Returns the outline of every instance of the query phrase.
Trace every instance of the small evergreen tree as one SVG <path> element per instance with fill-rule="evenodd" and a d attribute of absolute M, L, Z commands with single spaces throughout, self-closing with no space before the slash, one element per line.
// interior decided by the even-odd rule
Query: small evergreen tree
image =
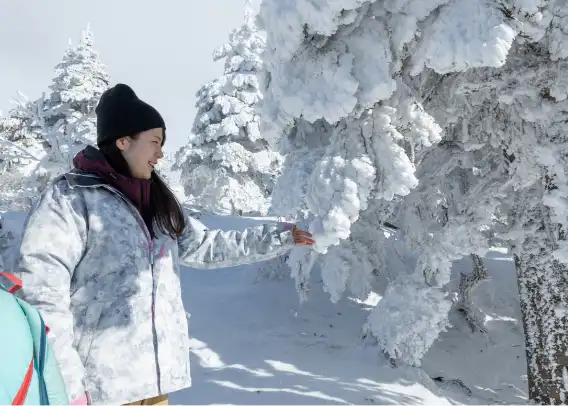
<path fill-rule="evenodd" d="M 96 145 L 96 123 L 94 110 L 102 94 L 110 86 L 110 77 L 106 71 L 106 67 L 100 60 L 98 54 L 93 47 L 93 34 L 88 28 L 83 34 L 81 40 L 75 48 L 71 43 L 65 53 L 62 60 L 56 67 L 56 76 L 49 87 L 50 95 L 46 102 L 45 110 L 45 118 L 47 126 L 58 130 L 58 135 L 64 135 L 63 139 L 68 140 L 72 146 L 82 148 L 85 144 Z M 73 156 L 78 148 L 72 148 L 69 153 Z"/>
<path fill-rule="evenodd" d="M 45 184 L 55 176 L 72 169 L 72 160 L 76 153 L 85 146 L 96 142 L 96 124 L 94 110 L 102 93 L 109 87 L 110 78 L 93 47 L 92 33 L 88 30 L 83 33 L 80 43 L 75 47 L 70 44 L 61 61 L 56 67 L 56 75 L 48 89 L 48 93 L 35 100 L 20 98 L 7 117 L 0 118 L 0 167 L 3 203 L 22 208 L 28 207 Z"/>
<path fill-rule="evenodd" d="M 181 171 L 181 180 L 190 203 L 207 211 L 222 214 L 263 214 L 267 212 L 275 179 L 279 173 L 282 159 L 279 154 L 271 150 L 260 134 L 257 105 L 262 99 L 259 83 L 259 74 L 263 68 L 261 55 L 265 46 L 264 36 L 255 25 L 251 5 L 247 2 L 244 24 L 231 32 L 229 42 L 215 51 L 213 57 L 215 61 L 225 58 L 224 75 L 202 87 L 197 93 L 197 113 L 188 144 L 178 151 L 175 169 Z"/>

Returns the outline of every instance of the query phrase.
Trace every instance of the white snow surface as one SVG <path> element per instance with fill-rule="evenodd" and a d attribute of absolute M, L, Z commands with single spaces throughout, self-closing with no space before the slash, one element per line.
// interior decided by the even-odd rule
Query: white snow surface
<path fill-rule="evenodd" d="M 452 325 L 442 334 L 423 359 L 421 368 L 405 366 L 392 367 L 386 358 L 377 355 L 378 350 L 371 339 L 364 339 L 361 327 L 376 304 L 382 305 L 380 296 L 372 292 L 365 301 L 345 296 L 335 304 L 331 303 L 320 282 L 314 281 L 309 301 L 300 303 L 290 279 L 271 280 L 259 279 L 258 274 L 264 264 L 209 271 L 185 268 L 181 274 L 184 304 L 191 315 L 189 322 L 193 387 L 169 395 L 171 404 L 438 404 L 527 404 L 523 337 L 514 269 L 509 255 L 493 251 L 485 258 L 492 282 L 483 284 L 474 296 L 484 313 L 487 335 L 473 333 L 458 315 L 451 314 Z M 211 228 L 241 229 L 260 220 L 243 218 L 203 216 L 202 220 Z M 17 239 L 27 214 L 10 212 L 3 215 L 5 229 L 13 232 Z M 391 331 L 401 334 L 413 334 L 404 326 L 392 326 Z M 455 263 L 456 271 L 472 266 L 464 262 Z M 437 383 L 429 377 L 444 377 Z M 472 391 L 471 397 L 461 383 Z"/>

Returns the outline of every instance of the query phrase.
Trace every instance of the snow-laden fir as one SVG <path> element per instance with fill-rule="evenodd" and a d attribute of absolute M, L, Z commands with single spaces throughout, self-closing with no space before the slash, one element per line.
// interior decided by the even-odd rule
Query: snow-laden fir
<path fill-rule="evenodd" d="M 175 169 L 181 170 L 182 184 L 190 204 L 209 212 L 224 214 L 267 214 L 274 182 L 280 170 L 282 157 L 268 147 L 259 130 L 259 113 L 256 105 L 262 100 L 258 76 L 264 67 L 261 56 L 265 46 L 265 38 L 255 25 L 251 4 L 247 3 L 244 24 L 230 33 L 229 42 L 214 51 L 213 60 L 225 60 L 224 75 L 201 87 L 197 93 L 197 112 L 188 143 L 177 152 Z"/>
<path fill-rule="evenodd" d="M 333 301 L 347 289 L 362 297 L 371 290 L 375 274 L 387 274 L 386 293 L 370 317 L 367 327 L 388 355 L 417 366 L 440 332 L 448 326 L 447 317 L 452 301 L 447 289 L 452 262 L 467 255 L 481 256 L 495 243 L 509 244 L 515 254 L 527 340 L 530 398 L 537 402 L 563 402 L 568 391 L 566 362 L 568 317 L 561 307 L 568 302 L 568 282 L 565 251 L 566 201 L 566 110 L 568 38 L 564 28 L 568 20 L 568 2 L 549 0 L 398 0 L 376 1 L 350 0 L 263 0 L 259 19 L 267 34 L 262 134 L 287 157 L 273 196 L 273 209 L 276 214 L 296 216 L 306 221 L 319 242 L 315 251 L 294 251 L 289 262 L 299 290 L 305 290 L 311 268 L 318 266 Z M 384 237 L 377 231 L 386 219 L 400 226 L 397 238 L 417 255 L 414 271 L 393 276 L 384 266 Z M 301 181 L 301 196 L 279 200 L 294 185 Z"/>
<path fill-rule="evenodd" d="M 110 79 L 105 67 L 99 59 L 98 54 L 93 48 L 93 35 L 87 28 L 78 44 L 74 46 L 70 43 L 61 61 L 55 68 L 55 76 L 47 91 L 38 99 L 32 100 L 22 97 L 6 117 L 0 117 L 0 188 L 3 192 L 0 196 L 0 209 L 28 209 L 50 179 L 71 169 L 73 156 L 86 145 L 94 145 L 96 141 L 96 124 L 94 110 L 102 93 L 109 87 Z"/>

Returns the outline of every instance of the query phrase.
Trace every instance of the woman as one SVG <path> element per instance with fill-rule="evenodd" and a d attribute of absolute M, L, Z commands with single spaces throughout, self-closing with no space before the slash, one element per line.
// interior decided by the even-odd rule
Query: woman
<path fill-rule="evenodd" d="M 243 232 L 211 230 L 192 217 L 185 217 L 175 197 L 153 170 L 161 157 L 166 134 L 164 120 L 155 109 L 138 98 L 129 86 L 120 84 L 104 92 L 97 108 L 97 142 L 99 149 L 89 146 L 74 158 L 74 170 L 56 179 L 43 195 L 27 219 L 21 245 L 17 274 L 23 281 L 23 298 L 40 310 L 50 330 L 50 339 L 73 404 L 135 402 L 139 404 L 167 403 L 167 394 L 190 386 L 187 322 L 181 296 L 179 274 L 181 265 L 206 269 L 226 267 L 266 260 L 284 254 L 294 245 L 313 245 L 311 235 L 298 229 L 281 225 L 267 225 L 249 228 Z"/>

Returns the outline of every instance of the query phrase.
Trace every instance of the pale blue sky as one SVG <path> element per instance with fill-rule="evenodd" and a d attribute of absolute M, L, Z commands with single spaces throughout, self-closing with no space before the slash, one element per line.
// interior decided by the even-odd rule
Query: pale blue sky
<path fill-rule="evenodd" d="M 156 107 L 165 118 L 168 128 L 167 150 L 173 150 L 185 143 L 194 117 L 195 92 L 202 84 L 222 74 L 222 63 L 212 63 L 211 56 L 214 48 L 227 41 L 229 31 L 242 23 L 245 0 L 78 0 L 0 0 L 0 110 L 5 115 L 10 107 L 10 102 L 20 89 L 28 98 L 36 98 L 46 89 L 54 75 L 54 66 L 60 61 L 70 38 L 75 44 L 89 22 L 94 35 L 95 47 L 110 73 L 113 83 L 122 82 L 131 85 L 140 97 Z"/>

